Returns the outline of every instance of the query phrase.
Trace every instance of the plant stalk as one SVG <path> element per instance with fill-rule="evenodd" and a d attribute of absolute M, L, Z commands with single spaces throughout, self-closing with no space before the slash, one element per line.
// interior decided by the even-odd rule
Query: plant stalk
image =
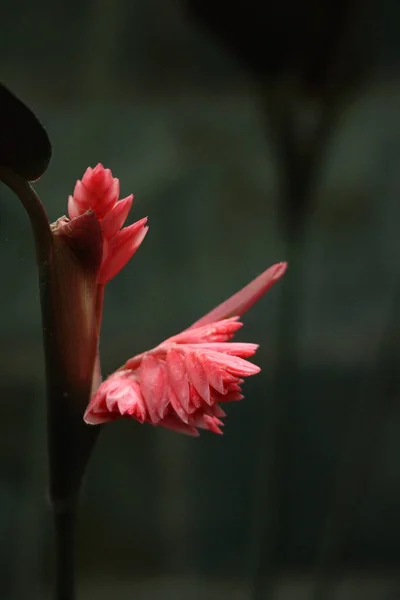
<path fill-rule="evenodd" d="M 61 510 L 53 509 L 54 513 L 55 551 L 55 577 L 54 600 L 75 600 L 76 596 L 75 585 L 75 537 L 76 515 L 75 505 L 68 505 Z"/>

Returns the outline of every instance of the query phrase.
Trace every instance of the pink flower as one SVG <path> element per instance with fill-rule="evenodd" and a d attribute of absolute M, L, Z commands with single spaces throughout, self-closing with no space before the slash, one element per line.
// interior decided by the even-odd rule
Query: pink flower
<path fill-rule="evenodd" d="M 119 180 L 113 177 L 111 171 L 100 164 L 93 169 L 88 167 L 81 181 L 76 183 L 73 195 L 69 197 L 68 207 L 69 219 L 65 215 L 49 226 L 44 212 L 46 223 L 41 225 L 37 237 L 40 256 L 41 286 L 49 393 L 49 420 L 52 424 L 52 462 L 58 466 L 51 469 L 55 473 L 64 473 L 64 477 L 78 477 L 72 485 L 78 485 L 81 473 L 80 453 L 71 454 L 70 461 L 79 461 L 75 468 L 65 467 L 65 449 L 71 439 L 87 453 L 96 436 L 84 424 L 82 416 L 90 398 L 101 383 L 99 344 L 105 286 L 130 259 L 141 243 L 147 232 L 146 218 L 128 227 L 123 227 L 133 201 L 133 196 L 119 200 Z M 35 206 L 34 215 L 43 214 Z M 53 490 L 52 495 L 64 495 Z"/>
<path fill-rule="evenodd" d="M 123 227 L 133 203 L 133 194 L 119 200 L 120 185 L 118 179 L 113 177 L 110 169 L 106 169 L 99 163 L 94 169 L 88 168 L 81 180 L 77 181 L 74 191 L 68 202 L 68 213 L 72 223 L 78 217 L 91 210 L 95 213 L 101 228 L 103 239 L 102 261 L 97 278 L 99 284 L 104 284 L 111 280 L 127 263 L 139 247 L 148 231 L 147 222 L 147 217 L 142 219 L 127 227 Z"/>
<path fill-rule="evenodd" d="M 222 418 L 226 416 L 220 405 L 225 402 L 235 401 L 243 399 L 241 387 L 245 378 L 259 373 L 261 369 L 247 360 L 259 347 L 255 344 L 230 341 L 242 324 L 239 319 L 286 271 L 286 263 L 280 263 L 271 267 L 239 292 L 181 333 L 168 339 L 155 348 L 130 359 L 104 382 L 92 397 L 84 416 L 85 421 L 90 424 L 98 424 L 124 417 L 133 418 L 141 423 L 148 422 L 194 436 L 199 435 L 198 428 L 207 429 L 215 433 L 221 433 Z"/>

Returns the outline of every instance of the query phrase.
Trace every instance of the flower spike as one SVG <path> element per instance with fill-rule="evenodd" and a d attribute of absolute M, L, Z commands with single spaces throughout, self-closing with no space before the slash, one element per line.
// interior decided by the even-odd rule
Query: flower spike
<path fill-rule="evenodd" d="M 286 263 L 280 263 L 270 268 L 240 291 L 181 333 L 168 339 L 155 348 L 130 359 L 104 382 L 93 396 L 83 418 L 89 424 L 99 424 L 122 417 L 135 419 L 141 423 L 147 422 L 193 436 L 199 436 L 198 429 L 205 429 L 222 435 L 222 419 L 226 414 L 221 408 L 221 403 L 243 399 L 241 387 L 245 378 L 260 373 L 260 368 L 247 360 L 257 351 L 257 344 L 230 341 L 238 329 L 242 327 L 240 316 L 254 304 L 286 271 Z"/>
<path fill-rule="evenodd" d="M 68 213 L 72 223 L 78 217 L 89 211 L 93 211 L 99 222 L 103 237 L 103 259 L 97 278 L 99 284 L 106 284 L 124 267 L 140 246 L 148 230 L 147 217 L 127 227 L 123 227 L 132 206 L 134 198 L 132 194 L 125 198 L 119 199 L 120 186 L 118 178 L 114 178 L 110 169 L 106 169 L 99 163 L 94 169 L 89 166 L 81 180 L 78 180 L 75 186 L 73 195 L 69 196 L 68 205 Z"/>

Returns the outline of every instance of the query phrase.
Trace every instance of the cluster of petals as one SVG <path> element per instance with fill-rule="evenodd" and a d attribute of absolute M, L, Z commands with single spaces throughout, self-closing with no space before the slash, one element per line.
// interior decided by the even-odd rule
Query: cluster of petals
<path fill-rule="evenodd" d="M 102 164 L 98 164 L 94 169 L 89 167 L 84 174 L 81 180 L 77 181 L 73 192 L 68 201 L 68 213 L 71 220 L 82 215 L 90 210 L 94 212 L 99 222 L 103 238 L 103 249 L 102 262 L 98 276 L 98 282 L 104 284 L 111 280 L 127 263 L 139 247 L 147 232 L 147 218 L 142 219 L 127 227 L 123 227 L 132 206 L 133 200 L 133 194 L 119 200 L 120 187 L 119 180 L 113 176 L 110 169 L 105 169 Z"/>
<path fill-rule="evenodd" d="M 133 418 L 141 423 L 148 422 L 194 436 L 199 435 L 198 428 L 207 429 L 215 433 L 221 433 L 222 419 L 226 415 L 220 406 L 221 403 L 243 399 L 241 388 L 245 377 L 257 374 L 261 369 L 247 360 L 259 347 L 250 343 L 234 343 L 229 341 L 242 324 L 236 316 L 212 323 L 189 329 L 167 340 L 155 348 L 127 361 L 124 366 L 103 382 L 91 400 L 84 417 L 88 424 L 97 424 L 123 417 Z"/>
<path fill-rule="evenodd" d="M 122 417 L 161 426 L 194 436 L 199 435 L 198 429 L 205 429 L 221 434 L 222 418 L 226 416 L 220 404 L 243 399 L 242 386 L 244 378 L 257 374 L 260 368 L 247 360 L 257 351 L 257 344 L 230 341 L 242 324 L 239 319 L 286 271 L 287 263 L 279 263 L 272 266 L 242 289 L 181 333 L 168 339 L 156 347 L 130 359 L 99 386 L 92 397 L 84 415 L 85 422 L 93 425 L 115 420 Z M 69 197 L 68 210 L 71 225 L 80 217 L 92 211 L 98 220 L 102 235 L 102 261 L 97 278 L 97 283 L 106 284 L 126 264 L 142 242 L 148 229 L 145 218 L 127 227 L 123 227 L 133 202 L 133 195 L 119 200 L 119 180 L 113 177 L 111 171 L 98 164 L 94 169 L 88 168 L 81 180 L 76 183 L 73 195 Z"/>

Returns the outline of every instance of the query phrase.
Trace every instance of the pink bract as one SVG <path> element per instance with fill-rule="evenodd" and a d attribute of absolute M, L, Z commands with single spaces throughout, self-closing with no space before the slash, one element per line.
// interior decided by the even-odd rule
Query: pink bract
<path fill-rule="evenodd" d="M 117 371 L 101 384 L 88 406 L 83 419 L 89 424 L 97 424 L 115 420 L 122 417 L 135 419 L 141 423 L 147 422 L 153 425 L 158 425 L 193 436 L 199 435 L 198 428 L 206 429 L 221 434 L 222 418 L 226 416 L 220 405 L 225 402 L 241 400 L 243 396 L 241 387 L 245 378 L 260 373 L 260 368 L 247 360 L 259 347 L 255 344 L 230 341 L 242 324 L 239 320 L 241 314 L 250 308 L 285 272 L 287 263 L 280 263 L 271 267 L 251 283 L 183 332 L 168 339 L 155 348 L 130 359 Z"/>
<path fill-rule="evenodd" d="M 68 214 L 72 221 L 86 212 L 92 210 L 98 219 L 103 234 L 103 254 L 101 266 L 98 275 L 98 283 L 104 284 L 110 281 L 127 263 L 139 247 L 148 231 L 147 222 L 147 217 L 142 219 L 127 227 L 123 227 L 132 206 L 133 200 L 132 194 L 125 198 L 119 199 L 120 186 L 118 178 L 114 178 L 110 169 L 105 169 L 101 163 L 94 168 L 89 167 L 83 175 L 82 180 L 78 180 L 75 186 L 73 194 L 68 201 Z"/>

